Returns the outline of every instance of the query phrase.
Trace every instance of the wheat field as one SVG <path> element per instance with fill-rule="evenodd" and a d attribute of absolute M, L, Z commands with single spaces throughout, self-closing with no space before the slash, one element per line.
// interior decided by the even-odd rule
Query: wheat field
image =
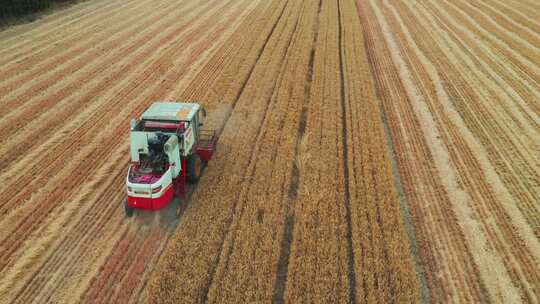
<path fill-rule="evenodd" d="M 540 5 L 531 0 L 434 1 L 318 0 L 289 1 L 177 0 L 89 0 L 47 15 L 32 23 L 14 26 L 0 32 L 0 228 L 0 303 L 203 303 L 409 303 L 450 302 L 537 303 L 540 299 Z M 209 112 L 204 128 L 215 129 L 219 135 L 217 150 L 197 186 L 176 205 L 157 212 L 139 212 L 132 218 L 124 218 L 125 179 L 129 156 L 128 122 L 157 100 L 197 101 Z"/>

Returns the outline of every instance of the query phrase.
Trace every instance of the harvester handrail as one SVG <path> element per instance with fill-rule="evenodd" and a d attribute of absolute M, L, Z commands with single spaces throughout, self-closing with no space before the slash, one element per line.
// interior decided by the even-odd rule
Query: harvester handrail
<path fill-rule="evenodd" d="M 211 149 L 215 147 L 216 141 L 217 140 L 216 135 L 216 131 L 214 130 L 200 130 L 199 135 L 199 139 L 198 146 L 202 148 L 209 148 Z"/>

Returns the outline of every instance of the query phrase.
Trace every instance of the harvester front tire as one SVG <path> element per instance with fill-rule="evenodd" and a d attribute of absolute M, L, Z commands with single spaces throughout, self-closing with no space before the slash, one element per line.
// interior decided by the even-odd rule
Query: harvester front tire
<path fill-rule="evenodd" d="M 128 205 L 128 203 L 127 198 L 124 203 L 124 208 L 125 216 L 128 217 L 132 217 L 134 212 L 134 208 Z"/>
<path fill-rule="evenodd" d="M 195 184 L 199 181 L 203 166 L 203 163 L 199 156 L 195 154 L 194 154 L 188 158 L 187 163 L 187 182 L 190 184 Z"/>

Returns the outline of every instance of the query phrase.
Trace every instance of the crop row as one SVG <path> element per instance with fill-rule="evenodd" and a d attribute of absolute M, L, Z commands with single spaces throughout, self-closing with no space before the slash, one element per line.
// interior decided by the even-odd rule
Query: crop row
<path fill-rule="evenodd" d="M 55 14 L 51 14 L 49 18 L 43 18 L 32 27 L 25 29 L 24 27 L 7 29 L 0 34 L 3 43 L 0 52 L 2 58 L 0 62 L 2 64 L 9 63 L 26 56 L 36 50 L 46 45 L 50 41 L 61 41 L 61 39 L 66 38 L 66 30 L 76 24 L 84 28 L 90 25 L 96 25 L 95 21 L 102 17 L 103 12 L 113 10 L 119 4 L 112 1 L 105 3 L 94 3 L 84 6 L 76 6 L 69 9 L 61 10 Z"/>
<path fill-rule="evenodd" d="M 300 6 L 292 3 L 275 2 L 259 11 L 259 15 L 254 15 L 251 25 L 254 29 L 246 37 L 246 32 L 239 32 L 247 41 L 242 45 L 221 75 L 214 83 L 214 88 L 223 90 L 224 101 L 233 108 L 232 115 L 225 113 L 226 127 L 220 135 L 219 149 L 193 196 L 191 206 L 183 217 L 180 231 L 172 241 L 157 270 L 157 275 L 151 283 L 148 296 L 151 302 L 174 302 L 179 296 L 188 301 L 203 301 L 212 285 L 213 273 L 221 273 L 229 254 L 238 222 L 234 212 L 244 207 L 245 190 L 240 185 L 250 180 L 246 173 L 252 170 L 253 144 L 265 128 L 260 127 L 268 112 L 269 105 L 277 80 L 279 70 L 275 68 L 266 68 L 280 64 L 289 44 L 294 29 Z M 210 97 L 215 89 L 207 89 Z M 250 287 L 249 292 L 257 292 Z M 286 39 L 277 38 L 290 37 Z"/>
<path fill-rule="evenodd" d="M 217 112 L 223 103 L 211 104 L 222 96 L 225 104 L 225 122 L 216 157 L 209 166 L 176 233 L 163 256 L 151 282 L 147 297 L 148 302 L 169 303 L 179 298 L 197 302 L 278 301 L 338 301 L 352 296 L 358 301 L 380 299 L 411 302 L 418 298 L 418 284 L 394 186 L 381 120 L 362 40 L 362 32 L 354 2 L 305 1 L 289 3 L 280 10 L 276 4 L 263 14 L 278 19 L 259 30 L 270 31 L 257 58 L 247 62 L 238 61 L 251 49 L 241 48 L 218 78 L 198 75 L 194 84 L 183 91 L 185 96 L 205 99 Z M 233 73 L 242 63 L 249 70 L 247 83 L 230 87 Z M 212 127 L 223 123 L 210 117 Z M 211 62 L 202 71 L 213 71 Z M 226 59 L 216 54 L 215 60 L 219 62 Z M 229 47 L 224 46 L 224 53 L 228 54 Z"/>
<path fill-rule="evenodd" d="M 417 302 L 420 295 L 425 299 L 425 290 L 419 290 L 423 274 L 419 273 L 413 258 L 414 239 L 406 233 L 404 219 L 407 215 L 401 211 L 391 166 L 391 157 L 384 131 L 383 122 L 372 74 L 367 57 L 363 29 L 360 20 L 358 8 L 354 1 L 341 1 L 340 9 L 342 26 L 341 53 L 344 85 L 347 91 L 342 98 L 345 116 L 347 136 L 346 145 L 348 180 L 350 191 L 350 201 L 355 268 L 357 275 L 357 301 L 364 299 L 372 300 L 385 299 L 390 302 Z"/>
<path fill-rule="evenodd" d="M 14 179 L 14 185 L 24 183 L 23 179 L 32 179 L 23 190 L 12 194 L 8 194 L 18 190 L 8 186 L 6 195 L 12 198 L 6 201 L 4 207 L 8 211 L 13 208 L 9 206 L 21 206 L 19 202 L 25 199 L 25 197 L 33 194 L 37 191 L 55 191 L 60 194 L 56 201 L 51 197 L 51 204 L 55 205 L 61 202 L 61 196 L 69 193 L 63 188 L 68 185 L 61 180 L 54 180 L 58 178 L 64 178 L 69 183 L 77 183 L 86 176 L 78 174 L 76 178 L 69 178 L 70 175 L 76 174 L 82 170 L 80 162 L 76 162 L 70 163 L 70 166 L 66 166 L 68 160 L 72 157 L 78 158 L 93 150 L 104 151 L 98 146 L 92 145 L 92 143 L 97 143 L 108 134 L 103 132 L 100 128 L 95 125 L 95 120 L 105 121 L 107 115 L 103 115 L 106 111 L 110 117 L 121 112 L 114 112 L 113 109 L 122 107 L 124 111 L 128 110 L 133 111 L 127 104 L 116 103 L 114 107 L 110 107 L 106 107 L 106 103 L 101 102 L 94 104 L 100 108 L 94 110 L 93 116 L 77 116 L 79 124 L 71 134 L 53 148 L 48 148 L 49 153 L 41 153 L 41 158 L 36 165 L 42 168 L 31 167 L 33 163 L 25 163 L 26 168 L 31 170 L 17 170 L 18 178 Z M 172 55 L 174 50 L 181 51 L 180 49 L 171 49 L 151 65 L 147 68 L 151 73 L 145 73 L 137 76 L 140 81 L 134 81 L 131 86 L 127 86 L 117 93 L 116 97 L 134 95 L 136 91 L 132 90 L 144 81 L 148 82 L 151 78 L 149 76 L 156 78 L 163 77 L 160 73 L 159 67 L 165 62 L 170 60 L 166 55 Z M 38 223 L 29 219 L 40 214 L 32 211 L 36 209 L 32 207 L 25 210 L 32 212 L 31 216 L 27 216 L 21 217 L 21 224 L 17 225 L 11 225 L 17 234 L 12 234 L 8 237 L 18 240 L 15 242 L 10 242 L 4 241 L 14 247 L 16 243 L 24 240 L 24 234 L 28 231 L 25 229 L 21 229 L 22 225 L 29 228 Z M 66 175 L 55 173 L 55 179 L 49 178 L 52 169 L 50 164 L 64 164 L 60 171 L 67 172 L 71 172 Z M 56 187 L 42 187 L 40 179 L 46 180 L 48 184 L 56 183 Z M 78 145 L 82 148 L 80 154 L 75 154 L 73 145 Z M 91 136 L 100 132 L 100 137 L 93 137 L 92 140 L 86 140 L 84 136 Z M 86 161 L 82 165 L 91 166 L 95 166 L 95 163 Z M 43 202 L 38 206 L 46 212 L 45 206 L 48 205 Z M 112 130 L 122 130 L 122 124 L 119 124 Z M 125 116 L 115 116 L 126 121 L 130 120 Z M 16 209 L 17 213 L 15 216 L 20 217 L 20 209 Z M 107 102 L 114 102 L 118 99 L 110 98 Z M 142 91 L 147 87 L 139 86 L 138 89 Z M 10 250 L 5 250 L 3 254 L 10 254 Z M 84 119 L 84 124 L 80 124 L 80 118 Z M 62 112 L 57 114 L 61 117 L 65 117 Z M 106 140 L 115 140 L 114 136 Z M 78 169 L 74 170 L 71 166 L 75 166 Z M 93 128 L 88 128 L 88 126 L 93 126 Z M 93 153 L 94 157 L 98 155 Z M 42 172 L 43 168 L 46 172 Z M 3 262 L 7 262 L 6 258 Z"/>
<path fill-rule="evenodd" d="M 93 93 L 83 99 L 85 108 L 72 112 L 51 111 L 57 115 L 43 116 L 43 123 L 58 119 L 60 130 L 41 129 L 40 143 L 28 147 L 28 154 L 4 163 L 6 170 L 2 172 L 3 177 L 11 176 L 15 182 L 29 181 L 27 188 L 16 189 L 2 188 L 2 192 L 11 191 L 13 199 L 3 204 L 2 233 L 3 276 L 0 286 L 5 286 L 2 296 L 17 302 L 27 302 L 39 298 L 54 302 L 69 299 L 77 302 L 82 294 L 93 295 L 92 288 L 112 278 L 121 278 L 121 284 L 110 286 L 97 295 L 113 296 L 117 299 L 135 299 L 131 296 L 142 287 L 149 273 L 140 271 L 141 266 L 153 260 L 157 253 L 154 249 L 164 244 L 171 231 L 146 233 L 129 228 L 123 217 L 120 206 L 124 195 L 123 185 L 126 162 L 126 144 L 117 145 L 119 136 L 124 137 L 129 119 L 140 114 L 153 100 L 162 98 L 184 78 L 189 78 L 205 62 L 194 58 L 209 56 L 222 43 L 226 41 L 237 25 L 253 6 L 240 2 L 234 5 L 224 2 L 200 15 L 193 12 L 187 15 L 185 10 L 175 10 L 170 19 L 176 21 L 165 28 L 153 27 L 158 47 L 147 53 L 124 53 L 127 79 L 118 83 L 107 73 L 108 82 L 102 82 Z M 139 257 L 122 267 L 105 267 L 112 270 L 111 277 L 99 271 L 100 266 L 113 264 L 115 260 L 124 260 L 127 253 Z M 140 234 L 140 243 L 135 242 L 124 252 L 120 250 L 118 255 L 111 253 L 120 248 L 116 245 L 123 237 L 132 239 Z M 158 13 L 147 15 L 156 19 L 168 12 L 167 6 L 160 6 Z M 129 287 L 127 294 L 119 291 L 120 286 L 136 286 L 140 288 Z M 129 276 L 117 276 L 127 269 L 134 274 Z M 102 251 L 96 252 L 91 246 L 98 246 Z M 140 38 L 148 32 L 137 33 Z M 81 97 L 75 92 L 76 99 Z M 97 99 L 96 94 L 103 94 Z M 97 274 L 97 279 L 91 280 Z"/>
<path fill-rule="evenodd" d="M 505 301 L 535 301 L 538 297 L 538 273 L 533 266 L 539 249 L 538 242 L 536 194 L 538 176 L 535 172 L 534 140 L 539 135 L 533 106 L 534 94 L 534 65 L 519 66 L 531 56 L 524 56 L 527 46 L 519 38 L 504 35 L 511 23 L 494 24 L 495 20 L 481 15 L 477 9 L 462 7 L 464 2 L 444 3 L 425 1 L 414 3 L 377 4 L 373 1 L 360 1 L 360 11 L 367 29 L 369 55 L 390 125 L 406 199 L 410 203 L 431 294 L 434 299 L 470 301 L 484 301 L 501 299 Z M 506 77 L 503 73 L 513 73 L 519 77 Z M 519 91 L 503 99 L 504 93 Z M 484 36 L 482 43 L 472 35 Z M 532 91 L 519 90 L 532 85 Z"/>

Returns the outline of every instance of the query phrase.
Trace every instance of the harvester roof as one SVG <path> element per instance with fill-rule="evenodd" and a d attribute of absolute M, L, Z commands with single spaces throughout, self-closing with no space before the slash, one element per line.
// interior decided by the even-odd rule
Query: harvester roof
<path fill-rule="evenodd" d="M 175 121 L 190 121 L 198 110 L 200 105 L 196 103 L 189 103 L 167 102 L 155 102 L 142 114 L 142 119 L 152 120 Z"/>

